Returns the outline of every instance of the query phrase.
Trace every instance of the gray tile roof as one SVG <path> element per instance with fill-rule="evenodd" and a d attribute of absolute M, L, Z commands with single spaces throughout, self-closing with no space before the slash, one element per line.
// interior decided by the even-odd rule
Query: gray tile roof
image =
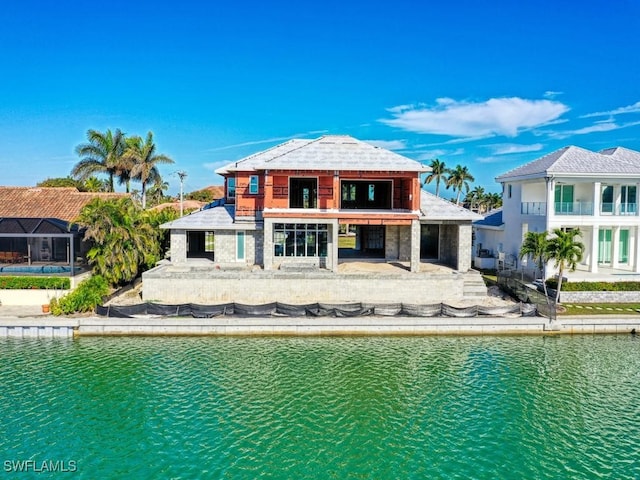
<path fill-rule="evenodd" d="M 328 135 L 312 140 L 295 139 L 229 164 L 215 172 L 222 174 L 238 171 L 277 170 L 347 170 L 370 171 L 395 171 L 428 172 L 430 168 L 406 157 L 345 135 Z"/>
<path fill-rule="evenodd" d="M 507 180 L 516 180 L 530 178 L 537 178 L 554 175 L 640 175 L 640 152 L 618 147 L 604 150 L 598 153 L 574 146 L 568 146 L 555 151 L 538 159 L 516 168 L 495 178 L 497 182 L 503 182 Z"/>
<path fill-rule="evenodd" d="M 222 205 L 215 207 L 196 211 L 170 222 L 159 225 L 163 229 L 177 229 L 192 230 L 209 231 L 215 229 L 223 230 L 226 229 L 239 229 L 238 225 L 234 224 L 235 212 L 235 205 Z M 253 228 L 248 227 L 249 230 Z"/>
<path fill-rule="evenodd" d="M 421 213 L 420 220 L 454 220 L 469 221 L 482 220 L 482 216 L 463 207 L 449 201 L 436 196 L 426 191 L 421 190 Z"/>
<path fill-rule="evenodd" d="M 474 226 L 499 227 L 504 225 L 502 213 L 502 208 L 499 208 L 486 213 L 482 219 L 474 222 L 473 223 Z"/>

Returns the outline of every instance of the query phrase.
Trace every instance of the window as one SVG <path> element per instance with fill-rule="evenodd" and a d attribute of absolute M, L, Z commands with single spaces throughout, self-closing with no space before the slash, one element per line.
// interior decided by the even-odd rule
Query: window
<path fill-rule="evenodd" d="M 619 232 L 619 240 L 618 257 L 618 261 L 623 264 L 628 263 L 629 245 L 629 229 L 621 229 Z"/>
<path fill-rule="evenodd" d="M 236 181 L 235 177 L 228 177 L 227 180 L 227 198 L 235 198 L 236 185 Z"/>
<path fill-rule="evenodd" d="M 250 176 L 249 187 L 249 193 L 252 194 L 257 194 L 259 190 L 259 177 L 256 175 L 252 175 Z"/>
<path fill-rule="evenodd" d="M 512 196 L 512 185 L 510 184 L 508 184 L 508 198 L 511 198 Z"/>
<path fill-rule="evenodd" d="M 327 257 L 328 227 L 326 224 L 274 224 L 274 231 L 273 235 L 274 243 L 274 256 L 279 257 Z"/>
<path fill-rule="evenodd" d="M 245 231 L 236 231 L 236 260 L 245 260 Z"/>
<path fill-rule="evenodd" d="M 637 213 L 636 198 L 637 189 L 635 185 L 623 185 L 621 188 L 621 197 L 620 214 L 625 215 L 634 215 Z"/>
<path fill-rule="evenodd" d="M 290 181 L 289 208 L 317 208 L 317 184 L 318 182 L 316 178 L 291 178 Z"/>
<path fill-rule="evenodd" d="M 554 196 L 555 194 L 555 214 L 569 214 L 573 212 L 573 199 L 574 187 L 573 185 L 557 184 L 555 187 Z"/>
<path fill-rule="evenodd" d="M 609 185 L 604 185 L 606 186 L 602 186 L 601 199 L 601 213 L 613 213 L 613 209 L 614 201 L 613 194 L 614 196 L 613 186 Z"/>

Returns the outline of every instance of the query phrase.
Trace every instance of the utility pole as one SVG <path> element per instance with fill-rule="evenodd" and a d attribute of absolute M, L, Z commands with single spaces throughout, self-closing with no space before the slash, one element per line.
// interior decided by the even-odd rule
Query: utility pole
<path fill-rule="evenodd" d="M 183 186 L 184 178 L 186 178 L 187 174 L 187 173 L 183 171 L 179 171 L 175 173 L 179 176 L 180 182 L 180 215 L 182 218 L 183 214 Z"/>

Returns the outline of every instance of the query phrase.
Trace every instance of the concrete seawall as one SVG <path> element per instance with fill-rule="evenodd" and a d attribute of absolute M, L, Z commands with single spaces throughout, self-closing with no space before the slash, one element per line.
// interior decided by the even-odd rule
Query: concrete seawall
<path fill-rule="evenodd" d="M 53 338 L 78 336 L 190 335 L 235 336 L 263 336 L 286 335 L 308 336 L 335 335 L 490 335 L 513 334 L 628 334 L 633 331 L 640 333 L 640 316 L 619 317 L 607 316 L 579 317 L 565 317 L 551 325 L 542 317 L 497 318 L 403 317 L 361 317 L 349 318 L 267 317 L 255 318 L 221 317 L 206 319 L 175 317 L 111 318 L 98 317 L 62 318 L 47 316 L 18 318 L 0 316 L 0 337 L 37 338 Z"/>

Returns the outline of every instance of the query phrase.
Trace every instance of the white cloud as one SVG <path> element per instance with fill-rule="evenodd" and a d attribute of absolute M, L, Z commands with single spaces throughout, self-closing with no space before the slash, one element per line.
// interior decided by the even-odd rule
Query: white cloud
<path fill-rule="evenodd" d="M 365 142 L 377 147 L 389 150 L 403 150 L 407 148 L 406 141 L 402 140 L 364 140 Z"/>
<path fill-rule="evenodd" d="M 284 137 L 276 137 L 260 140 L 250 141 L 208 149 L 205 151 L 210 152 L 219 151 L 241 147 L 271 143 L 282 142 L 297 138 L 305 137 L 309 135 L 315 135 L 320 134 L 327 133 L 327 130 L 317 130 L 304 133 L 299 133 Z"/>
<path fill-rule="evenodd" d="M 584 115 L 579 118 L 586 118 L 604 116 L 613 116 L 621 114 L 634 113 L 640 113 L 640 101 L 635 103 L 635 104 L 623 107 L 618 108 L 613 110 L 602 112 L 597 112 Z"/>
<path fill-rule="evenodd" d="M 557 91 L 553 91 L 549 90 L 550 91 L 545 91 L 543 95 L 545 98 L 552 99 L 560 95 L 564 94 L 564 92 Z"/>
<path fill-rule="evenodd" d="M 496 144 L 486 146 L 492 149 L 494 155 L 501 155 L 530 152 L 539 151 L 543 149 L 544 145 L 540 143 L 530 144 L 532 145 L 510 144 Z"/>
<path fill-rule="evenodd" d="M 559 102 L 548 100 L 531 100 L 512 97 L 510 98 L 494 98 L 478 103 L 459 101 L 447 98 L 436 99 L 436 105 L 431 107 L 420 105 L 415 106 L 403 105 L 388 109 L 394 118 L 388 119 L 379 119 L 381 123 L 415 133 L 434 134 L 463 137 L 477 137 L 501 135 L 515 137 L 521 130 L 545 125 L 556 120 L 570 108 Z"/>
<path fill-rule="evenodd" d="M 478 157 L 474 158 L 475 163 L 485 164 L 504 163 L 505 159 L 502 157 Z"/>

